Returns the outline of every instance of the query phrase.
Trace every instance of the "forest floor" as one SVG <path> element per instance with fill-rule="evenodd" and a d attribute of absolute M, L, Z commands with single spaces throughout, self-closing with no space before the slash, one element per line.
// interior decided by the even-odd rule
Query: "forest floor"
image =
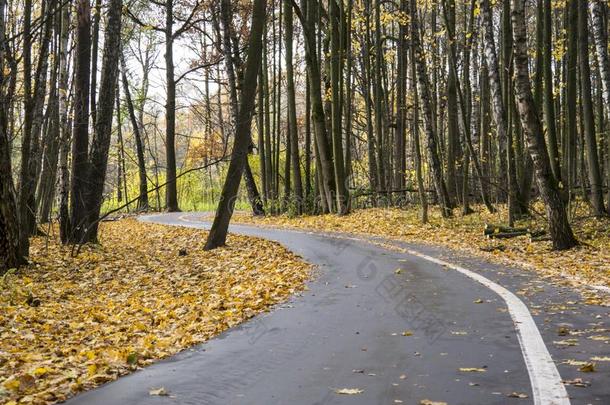
<path fill-rule="evenodd" d="M 482 206 L 475 206 L 473 214 L 443 220 L 437 207 L 430 208 L 428 224 L 422 224 L 419 217 L 420 213 L 417 208 L 374 208 L 354 210 L 351 214 L 341 217 L 334 215 L 306 216 L 296 217 L 280 216 L 255 217 L 242 212 L 235 212 L 234 221 L 261 225 L 377 236 L 409 242 L 420 242 L 443 246 L 467 252 L 494 262 L 518 266 L 537 271 L 544 276 L 559 277 L 561 282 L 578 285 L 610 287 L 610 218 L 597 219 L 581 213 L 572 220 L 574 231 L 581 245 L 568 251 L 552 251 L 550 241 L 541 241 L 531 242 L 527 235 L 508 239 L 490 239 L 482 232 L 486 224 L 500 224 L 505 223 L 506 214 L 505 207 L 500 207 L 498 213 L 490 213 Z M 515 226 L 529 228 L 535 230 L 544 229 L 546 222 L 540 215 L 535 215 L 530 219 L 518 221 Z M 588 300 L 591 304 L 599 304 L 601 299 L 595 294 L 590 294 Z M 543 212 L 542 206 L 534 206 L 535 212 Z"/>
<path fill-rule="evenodd" d="M 69 248 L 59 244 L 55 229 L 50 229 L 52 236 L 32 238 L 31 265 L 17 271 L 11 271 L 0 279 L 0 401 L 7 404 L 25 403 L 46 404 L 64 400 L 78 392 L 97 386 L 208 339 L 286 299 L 295 292 L 303 290 L 312 270 L 301 259 L 275 243 L 258 238 L 230 235 L 228 247 L 208 252 L 202 250 L 207 231 L 145 224 L 132 219 L 103 223 L 100 245 L 85 246 L 75 258 Z"/>

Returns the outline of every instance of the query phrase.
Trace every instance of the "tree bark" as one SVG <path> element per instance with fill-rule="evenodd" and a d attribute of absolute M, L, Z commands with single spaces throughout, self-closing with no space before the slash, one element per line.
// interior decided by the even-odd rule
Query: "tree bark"
<path fill-rule="evenodd" d="M 26 257 L 30 245 L 21 246 L 19 227 L 19 219 L 16 202 L 16 198 L 12 175 L 10 148 L 10 137 L 8 123 L 9 106 L 11 101 L 5 92 L 6 81 L 7 76 L 3 74 L 0 78 L 0 89 L 2 93 L 0 99 L 0 276 L 6 271 L 26 263 Z M 0 72 L 5 72 L 5 51 L 6 47 L 5 14 L 6 0 L 0 0 Z"/>
<path fill-rule="evenodd" d="M 512 0 L 512 19 L 514 40 L 515 86 L 516 97 L 522 124 L 527 140 L 528 148 L 533 160 L 538 185 L 542 199 L 545 205 L 550 234 L 553 242 L 554 249 L 559 250 L 568 249 L 578 244 L 572 232 L 561 196 L 554 176 L 552 172 L 550 160 L 548 155 L 542 128 L 531 91 L 531 85 L 529 77 L 524 0 Z"/>
<path fill-rule="evenodd" d="M 231 160 L 214 220 L 204 249 L 209 250 L 225 245 L 229 223 L 233 212 L 236 197 L 248 152 L 248 148 L 251 142 L 250 135 L 251 124 L 257 85 L 257 76 L 261 65 L 262 45 L 262 35 L 265 24 L 266 12 L 266 0 L 254 0 L 252 16 L 252 20 L 244 78 L 244 85 L 240 102 L 238 117 L 236 124 L 236 131 Z"/>
<path fill-rule="evenodd" d="M 371 89 L 372 75 L 370 50 L 371 46 L 370 30 L 368 28 L 370 25 L 370 0 L 364 0 L 365 26 L 363 28 L 365 32 L 365 38 L 362 50 L 362 68 L 363 72 L 362 89 L 365 104 L 366 116 L 367 147 L 368 157 L 368 173 L 371 191 L 378 191 L 379 186 L 379 173 L 377 169 L 377 163 L 375 146 L 376 144 L 373 123 Z"/>
<path fill-rule="evenodd" d="M 288 124 L 290 143 L 290 155 L 285 158 L 290 160 L 292 171 L 292 179 L 294 190 L 294 201 L 297 215 L 301 215 L 303 211 L 303 190 L 301 174 L 299 151 L 299 141 L 296 109 L 293 58 L 293 34 L 294 30 L 293 23 L 293 12 L 291 4 L 285 0 L 284 6 L 285 42 L 285 53 L 287 90 Z"/>
<path fill-rule="evenodd" d="M 110 0 L 108 7 L 107 24 L 105 32 L 104 47 L 99 97 L 95 126 L 94 136 L 90 153 L 89 176 L 86 208 L 87 216 L 87 224 L 85 232 L 80 242 L 97 242 L 98 226 L 98 220 L 103 199 L 104 184 L 106 176 L 109 150 L 112 130 L 113 116 L 119 71 L 118 67 L 121 50 L 121 30 L 122 0 Z"/>
<path fill-rule="evenodd" d="M 349 197 L 346 183 L 343 150 L 342 132 L 342 117 L 343 109 L 341 103 L 341 64 L 340 33 L 340 17 L 339 8 L 335 0 L 330 0 L 329 7 L 331 54 L 330 67 L 332 100 L 331 109 L 331 120 L 333 157 L 336 192 L 337 214 L 344 215 L 348 213 L 349 201 Z"/>
<path fill-rule="evenodd" d="M 60 143 L 59 170 L 59 209 L 58 207 L 60 236 L 62 243 L 68 243 L 71 231 L 69 209 L 69 205 L 70 175 L 68 165 L 68 157 L 70 149 L 70 127 L 68 107 L 68 86 L 69 81 L 68 54 L 70 23 L 70 7 L 63 6 L 61 14 L 60 57 L 59 89 L 58 87 L 59 97 L 60 133 L 61 139 Z"/>
<path fill-rule="evenodd" d="M 239 98 L 237 87 L 238 78 L 235 72 L 235 67 L 240 68 L 239 63 L 234 57 L 234 52 L 231 40 L 232 35 L 231 22 L 231 5 L 229 0 L 221 0 L 221 19 L 223 27 L 223 47 L 228 78 L 231 110 L 233 119 L 233 125 L 235 128 L 237 122 Z M 244 178 L 248 196 L 252 209 L 254 215 L 264 215 L 264 208 L 247 158 L 244 167 Z M 252 142 L 250 139 L 249 152 L 252 147 Z M 244 83 L 240 83 L 241 88 Z"/>
<path fill-rule="evenodd" d="M 138 164 L 139 184 L 139 190 L 138 209 L 144 211 L 148 210 L 149 206 L 148 197 L 148 185 L 146 172 L 145 155 L 144 145 L 140 131 L 140 126 L 135 114 L 135 110 L 131 96 L 127 75 L 127 69 L 124 56 L 121 52 L 120 58 L 123 90 L 124 91 L 127 107 L 136 144 L 136 151 Z"/>
<path fill-rule="evenodd" d="M 421 101 L 420 106 L 422 110 L 427 141 L 428 157 L 435 187 L 439 200 L 442 216 L 446 218 L 452 216 L 449 197 L 443 177 L 441 163 L 438 154 L 437 143 L 431 108 L 430 97 L 430 89 L 426 69 L 424 56 L 420 40 L 417 5 L 415 0 L 411 0 L 410 14 L 411 20 L 411 44 L 414 49 L 414 62 L 416 65 L 416 72 L 418 87 L 418 91 Z"/>
<path fill-rule="evenodd" d="M 69 238 L 71 242 L 78 242 L 84 238 L 84 227 L 86 219 L 86 200 L 88 165 L 89 129 L 89 105 L 91 66 L 91 15 L 90 2 L 86 0 L 78 0 L 76 7 L 77 16 L 75 61 L 73 85 L 74 89 L 74 107 L 72 157 L 71 180 L 70 219 L 71 230 Z"/>
<path fill-rule="evenodd" d="M 592 205 L 594 216 L 605 216 L 605 210 L 603 198 L 601 174 L 598 155 L 592 95 L 591 86 L 591 69 L 589 64 L 588 19 L 588 13 L 587 0 L 578 0 L 578 34 L 579 66 L 581 93 L 581 100 L 583 111 L 584 135 L 589 182 L 591 189 L 590 201 Z"/>
<path fill-rule="evenodd" d="M 165 0 L 165 15 L 166 19 L 165 28 L 165 47 L 166 81 L 167 92 L 165 109 L 166 119 L 166 180 L 167 184 L 166 189 L 166 210 L 169 212 L 175 212 L 180 211 L 178 203 L 177 190 L 177 179 L 175 140 L 176 114 L 176 86 L 174 70 L 173 51 L 174 36 L 173 31 L 173 23 L 174 19 L 173 12 L 173 0 Z"/>
<path fill-rule="evenodd" d="M 542 47 L 543 73 L 544 86 L 543 97 L 544 121 L 546 129 L 549 156 L 553 173 L 559 183 L 561 180 L 561 176 L 557 137 L 556 122 L 554 103 L 553 78 L 552 73 L 552 33 L 551 0 L 543 0 L 543 39 L 542 44 L 537 45 Z"/>
<path fill-rule="evenodd" d="M 410 81 L 411 85 L 413 102 L 412 111 L 413 116 L 412 121 L 413 146 L 415 155 L 415 165 L 419 199 L 421 207 L 420 219 L 424 224 L 428 222 L 428 203 L 424 184 L 422 164 L 423 161 L 421 152 L 420 139 L 419 116 L 419 99 L 416 80 L 417 76 L 416 69 L 415 54 L 414 47 L 410 45 L 411 68 L 410 70 L 411 74 Z"/>
<path fill-rule="evenodd" d="M 484 28 L 485 57 L 487 65 L 491 93 L 492 109 L 498 137 L 500 166 L 501 166 L 500 172 L 506 174 L 509 192 L 509 216 L 508 221 L 513 222 L 515 199 L 515 188 L 514 177 L 510 175 L 512 167 L 507 168 L 508 154 L 508 148 L 513 148 L 508 142 L 508 125 L 506 121 L 507 111 L 503 101 L 501 80 L 499 70 L 499 66 L 495 43 L 493 28 L 493 17 L 490 5 L 489 0 L 482 0 L 482 21 Z"/>
<path fill-rule="evenodd" d="M 601 79 L 603 99 L 605 106 L 604 110 L 606 117 L 606 124 L 610 124 L 610 60 L 608 54 L 608 47 L 607 34 L 605 30 L 603 6 L 601 0 L 592 0 L 590 3 L 591 12 L 593 21 L 593 32 L 595 40 L 596 50 Z M 607 212 L 610 213 L 610 190 L 608 196 L 608 205 Z M 606 167 L 607 175 L 610 175 L 610 167 Z M 610 162 L 608 155 L 606 160 Z M 609 136 L 607 142 L 610 142 Z M 610 149 L 606 152 L 610 152 Z"/>

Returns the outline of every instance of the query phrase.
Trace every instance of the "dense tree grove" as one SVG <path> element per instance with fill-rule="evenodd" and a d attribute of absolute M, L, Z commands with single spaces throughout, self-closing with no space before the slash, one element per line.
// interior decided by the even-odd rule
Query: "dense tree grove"
<path fill-rule="evenodd" d="M 417 204 L 425 222 L 429 205 L 438 205 L 444 217 L 470 214 L 477 203 L 491 212 L 507 204 L 506 224 L 528 215 L 545 215 L 554 249 L 569 249 L 577 244 L 570 225 L 577 205 L 588 205 L 592 216 L 601 217 L 610 213 L 610 60 L 608 54 L 608 3 L 600 0 L 517 0 L 494 2 L 487 0 L 356 0 L 271 0 L 265 1 L 143 0 L 0 0 L 0 271 L 17 266 L 28 258 L 28 237 L 46 230 L 41 225 L 57 219 L 63 242 L 74 244 L 97 241 L 99 220 L 109 212 L 157 209 L 172 211 L 218 208 L 215 227 L 206 247 L 222 246 L 233 208 L 249 206 L 254 215 L 348 213 L 356 207 Z M 544 213 L 532 206 L 535 201 L 544 206 Z"/>

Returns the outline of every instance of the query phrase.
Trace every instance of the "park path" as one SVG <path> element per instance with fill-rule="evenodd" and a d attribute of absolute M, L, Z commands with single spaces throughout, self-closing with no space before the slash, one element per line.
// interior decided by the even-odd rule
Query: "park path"
<path fill-rule="evenodd" d="M 579 305 L 579 294 L 568 288 L 555 286 L 521 270 L 491 264 L 431 246 L 395 243 L 399 250 L 340 235 L 233 225 L 230 231 L 277 241 L 317 267 L 316 276 L 308 285 L 308 290 L 276 308 L 224 333 L 209 341 L 95 390 L 81 394 L 68 402 L 72 404 L 262 404 L 419 404 L 421 400 L 440 401 L 450 404 L 503 404 L 512 403 L 569 404 L 610 403 L 610 363 L 600 361 L 595 373 L 583 373 L 566 360 L 587 360 L 594 356 L 602 358 L 610 355 L 609 342 L 589 337 L 608 334 L 608 308 Z M 148 215 L 141 220 L 168 225 L 208 228 L 200 213 Z M 558 336 L 557 330 L 563 326 L 580 333 L 574 336 Z M 164 387 L 170 396 L 150 396 L 150 389 Z M 561 383 L 581 378 L 585 387 Z M 343 389 L 357 389 L 353 395 L 337 393 Z M 571 339 L 575 345 L 557 343 Z"/>

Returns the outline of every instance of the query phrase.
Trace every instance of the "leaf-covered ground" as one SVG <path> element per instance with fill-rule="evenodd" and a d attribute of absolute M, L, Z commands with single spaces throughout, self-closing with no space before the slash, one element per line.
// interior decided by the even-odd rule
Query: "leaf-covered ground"
<path fill-rule="evenodd" d="M 428 224 L 422 224 L 419 218 L 419 211 L 415 208 L 404 209 L 392 208 L 376 208 L 356 210 L 347 216 L 339 217 L 335 215 L 307 216 L 292 218 L 286 216 L 272 217 L 255 217 L 242 213 L 236 213 L 236 221 L 268 225 L 379 236 L 411 242 L 420 242 L 441 245 L 471 253 L 492 260 L 512 264 L 516 264 L 536 270 L 546 275 L 555 275 L 568 276 L 569 280 L 580 284 L 610 286 L 610 220 L 606 218 L 597 219 L 582 214 L 573 220 L 573 227 L 577 237 L 582 244 L 578 247 L 568 251 L 552 251 L 550 241 L 530 242 L 528 235 L 509 239 L 489 239 L 483 234 L 484 224 L 500 224 L 505 223 L 506 214 L 503 208 L 496 214 L 490 214 L 482 207 L 475 207 L 475 214 L 447 219 L 442 218 L 438 209 L 434 208 L 430 211 Z M 546 228 L 545 220 L 538 215 L 533 219 L 518 222 L 516 226 L 528 227 L 535 230 Z M 534 206 L 539 213 L 543 207 Z"/>
<path fill-rule="evenodd" d="M 301 260 L 277 244 L 252 237 L 230 236 L 227 247 L 208 252 L 202 250 L 206 235 L 204 231 L 147 224 L 128 219 L 102 224 L 100 245 L 84 247 L 78 257 L 72 257 L 70 249 L 60 245 L 55 237 L 33 239 L 31 253 L 32 265 L 0 278 L 0 403 L 23 403 L 44 404 L 58 402 L 82 390 L 86 390 L 208 339 L 302 290 L 311 268 Z"/>

